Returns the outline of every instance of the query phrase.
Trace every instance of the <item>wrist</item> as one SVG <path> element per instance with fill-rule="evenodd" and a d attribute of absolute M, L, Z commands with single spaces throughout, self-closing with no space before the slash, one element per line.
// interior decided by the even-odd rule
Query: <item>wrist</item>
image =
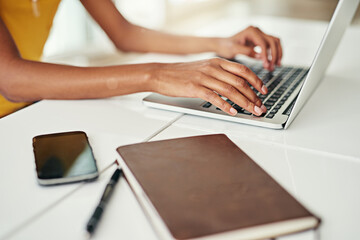
<path fill-rule="evenodd" d="M 223 39 L 224 38 L 213 37 L 215 38 L 209 38 L 209 40 L 208 45 L 207 45 L 210 52 L 215 52 L 213 53 L 219 54 L 222 45 Z"/>
<path fill-rule="evenodd" d="M 144 76 L 144 81 L 145 91 L 152 92 L 158 92 L 158 85 L 160 73 L 165 64 L 161 63 L 149 63 L 145 73 Z"/>

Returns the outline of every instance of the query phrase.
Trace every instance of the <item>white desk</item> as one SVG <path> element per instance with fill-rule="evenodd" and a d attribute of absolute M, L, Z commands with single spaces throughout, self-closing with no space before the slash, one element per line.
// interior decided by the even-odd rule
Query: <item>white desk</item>
<path fill-rule="evenodd" d="M 355 47 L 360 36 L 360 28 L 351 28 L 347 33 L 322 83 L 287 131 L 272 130 L 192 116 L 183 116 L 154 139 L 159 139 L 215 133 L 225 133 L 289 191 L 311 210 L 322 218 L 323 222 L 320 228 L 320 239 L 353 239 L 360 235 L 360 230 L 357 225 L 360 221 L 360 154 L 359 145 L 360 141 L 359 110 L 357 105 L 360 101 L 357 91 L 360 86 L 358 74 L 360 55 L 360 49 Z M 96 182 L 44 188 L 37 185 L 31 146 L 31 138 L 36 135 L 45 133 L 74 130 L 82 130 L 88 133 L 100 170 L 111 163 L 117 156 L 114 149 L 118 146 L 146 140 L 177 118 L 180 114 L 146 108 L 141 103 L 141 98 L 147 94 L 136 94 L 128 96 L 102 100 L 72 101 L 43 101 L 0 120 L 0 141 L 2 148 L 0 155 L 0 190 L 1 194 L 0 217 L 0 239 L 12 232 L 11 239 L 83 239 L 86 222 L 91 214 L 114 168 L 105 172 Z M 250 23 L 260 26 L 267 32 L 276 34 L 282 38 L 286 51 L 283 63 L 305 65 L 311 62 L 310 56 L 314 52 L 326 25 L 320 22 L 299 21 L 271 18 L 252 18 L 247 21 L 236 17 L 215 22 L 199 30 L 198 34 L 224 35 L 233 33 Z M 118 185 L 93 239 L 157 239 L 128 186 L 122 178 Z M 176 57 L 152 54 L 145 54 L 130 62 L 191 60 L 197 57 Z M 288 239 L 312 239 L 313 235 L 302 234 L 288 237 Z M 307 28 L 314 40 L 309 40 L 303 33 Z M 332 110 L 337 110 L 341 114 L 335 115 Z M 233 27 L 235 23 L 239 23 L 239 27 Z"/>
<path fill-rule="evenodd" d="M 228 135 L 234 142 L 283 186 L 287 190 L 312 211 L 323 219 L 320 229 L 320 239 L 353 239 L 359 235 L 360 231 L 357 226 L 360 220 L 360 208 L 358 205 L 360 198 L 359 194 L 360 184 L 360 163 L 344 158 L 324 153 L 315 152 L 278 145 L 271 142 L 260 141 L 255 138 L 246 138 L 242 136 L 238 137 Z M 196 130 L 179 126 L 176 123 L 157 136 L 154 140 L 214 133 Z M 309 239 L 304 237 L 298 239 Z"/>
<path fill-rule="evenodd" d="M 36 175 L 32 149 L 32 137 L 40 134 L 65 131 L 80 130 L 85 131 L 88 135 L 100 170 L 112 163 L 117 157 L 115 148 L 120 145 L 144 141 L 150 136 L 166 125 L 180 114 L 169 112 L 165 113 L 157 110 L 144 108 L 140 100 L 145 94 L 130 95 L 117 98 L 100 100 L 70 101 L 42 101 L 5 118 L 0 120 L 0 142 L 2 146 L 0 154 L 1 167 L 0 174 L 1 178 L 0 185 L 1 197 L 0 238 L 18 228 L 24 226 L 27 220 L 31 219 L 74 191 L 82 184 L 75 184 L 52 187 L 40 187 L 36 181 Z M 82 204 L 89 205 L 88 212 L 99 199 L 101 192 L 108 180 L 109 170 L 96 181 L 92 183 L 86 184 L 86 189 L 93 189 L 93 191 Z M 72 219 L 71 213 L 75 213 L 71 207 L 69 215 L 62 219 L 67 222 Z M 49 229 L 47 225 L 44 229 Z"/>

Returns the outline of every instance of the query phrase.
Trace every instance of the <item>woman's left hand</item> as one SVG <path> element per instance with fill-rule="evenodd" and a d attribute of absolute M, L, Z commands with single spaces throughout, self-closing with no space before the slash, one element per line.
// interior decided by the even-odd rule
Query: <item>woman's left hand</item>
<path fill-rule="evenodd" d="M 266 34 L 256 27 L 250 26 L 249 27 L 233 36 L 226 38 L 220 38 L 217 50 L 217 54 L 222 57 L 230 59 L 235 57 L 238 54 L 242 54 L 254 58 L 263 60 L 263 67 L 271 71 L 275 69 L 275 65 L 281 65 L 282 54 L 283 56 L 280 40 L 279 38 Z M 261 50 L 261 53 L 256 52 L 254 48 L 258 46 Z"/>

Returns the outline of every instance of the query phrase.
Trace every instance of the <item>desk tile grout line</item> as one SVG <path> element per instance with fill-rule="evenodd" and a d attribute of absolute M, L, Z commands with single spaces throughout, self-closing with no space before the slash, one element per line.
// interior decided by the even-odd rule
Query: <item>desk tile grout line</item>
<path fill-rule="evenodd" d="M 17 226 L 3 235 L 4 236 L 0 236 L 0 240 L 3 240 L 11 238 L 20 230 L 27 227 L 29 225 L 34 221 L 41 217 L 45 213 L 53 208 L 69 197 L 78 190 L 82 188 L 88 182 L 84 181 L 86 182 L 80 182 L 79 185 L 70 191 L 54 202 L 50 204 L 41 210 L 37 213 L 25 220 Z M 99 172 L 99 176 L 102 174 L 112 166 L 115 164 L 116 166 L 116 160 L 101 170 Z"/>
<path fill-rule="evenodd" d="M 11 230 L 6 233 L 2 236 L 0 236 L 0 240 L 3 240 L 11 238 L 20 230 L 27 227 L 29 225 L 34 221 L 41 217 L 45 213 L 53 208 L 69 197 L 78 190 L 82 188 L 85 184 L 87 182 L 81 182 L 78 186 L 70 191 L 54 202 L 50 204 L 41 210 L 37 213 L 25 220 L 21 223 L 16 226 Z M 148 137 L 143 140 L 142 142 L 147 142 L 149 141 L 165 130 L 178 120 L 183 116 L 186 114 L 181 114 L 152 134 Z M 104 168 L 99 172 L 99 176 L 100 175 L 110 168 L 112 165 L 116 164 L 116 159 L 115 161 Z"/>
<path fill-rule="evenodd" d="M 155 137 L 164 131 L 168 128 L 178 120 L 186 114 L 183 114 L 185 113 L 181 114 L 177 117 L 164 126 L 154 133 L 148 137 L 143 140 L 142 142 L 148 142 Z"/>

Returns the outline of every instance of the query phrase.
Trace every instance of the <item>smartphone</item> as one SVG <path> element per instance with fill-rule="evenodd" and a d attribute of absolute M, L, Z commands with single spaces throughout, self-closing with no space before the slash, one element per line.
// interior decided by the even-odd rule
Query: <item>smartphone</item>
<path fill-rule="evenodd" d="M 35 136 L 33 139 L 33 150 L 35 159 L 37 178 L 40 185 L 51 185 L 60 184 L 83 181 L 90 181 L 96 179 L 98 176 L 98 170 L 94 156 L 86 134 L 85 132 L 79 131 L 74 132 L 69 132 L 50 134 Z"/>

